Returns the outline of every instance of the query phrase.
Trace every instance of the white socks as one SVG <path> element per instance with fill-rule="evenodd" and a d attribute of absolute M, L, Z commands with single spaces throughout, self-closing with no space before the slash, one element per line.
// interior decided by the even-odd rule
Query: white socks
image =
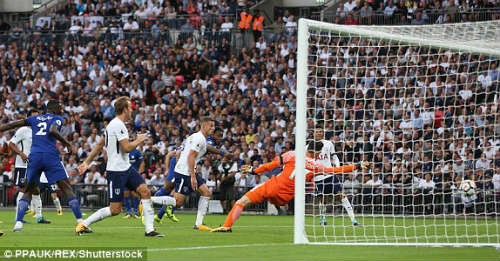
<path fill-rule="evenodd" d="M 17 219 L 18 205 L 20 199 L 22 199 L 22 198 L 24 194 L 24 193 L 20 191 L 17 196 L 16 201 L 16 212 L 15 210 L 16 215 L 15 220 Z"/>
<path fill-rule="evenodd" d="M 94 213 L 86 219 L 82 221 L 83 224 L 87 227 L 88 227 L 92 224 L 101 220 L 107 217 L 111 216 L 111 211 L 109 207 L 105 207 L 100 209 Z"/>
<path fill-rule="evenodd" d="M 175 206 L 176 202 L 175 198 L 168 196 L 153 196 L 152 198 L 151 196 L 151 201 L 156 204 L 158 204 L 166 206 Z"/>
<path fill-rule="evenodd" d="M 347 197 L 343 197 L 345 198 L 342 198 L 342 205 L 347 212 L 352 222 L 354 223 L 355 221 L 354 213 L 351 205 Z"/>
<path fill-rule="evenodd" d="M 142 215 L 144 216 L 145 232 L 148 233 L 155 230 L 154 229 L 153 223 L 154 221 L 154 211 L 152 208 L 152 201 L 149 199 L 143 199 L 141 200 L 143 208 L 143 212 Z"/>
<path fill-rule="evenodd" d="M 32 199 L 31 202 L 34 207 L 35 213 L 35 217 L 37 218 L 41 218 L 42 216 L 42 202 L 40 196 L 41 195 L 32 195 Z"/>
<path fill-rule="evenodd" d="M 206 214 L 208 209 L 208 205 L 210 198 L 208 197 L 200 196 L 197 213 L 197 216 L 195 225 L 198 226 L 202 225 L 204 217 Z"/>
<path fill-rule="evenodd" d="M 57 198 L 53 200 L 54 205 L 55 205 L 57 210 L 60 211 L 62 211 L 62 209 L 59 198 Z"/>

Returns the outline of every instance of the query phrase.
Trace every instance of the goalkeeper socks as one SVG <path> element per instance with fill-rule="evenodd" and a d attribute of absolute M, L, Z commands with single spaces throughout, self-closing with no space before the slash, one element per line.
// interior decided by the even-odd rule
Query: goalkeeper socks
<path fill-rule="evenodd" d="M 205 216 L 208 209 L 208 205 L 210 198 L 208 197 L 200 196 L 198 207 L 197 216 L 195 225 L 198 226 L 202 225 L 203 223 L 204 216 Z"/>
<path fill-rule="evenodd" d="M 32 200 L 31 200 L 34 207 L 35 213 L 35 217 L 37 218 L 41 218 L 42 216 L 42 203 L 40 195 L 32 195 Z"/>
<path fill-rule="evenodd" d="M 244 208 L 242 204 L 236 203 L 228 215 L 223 226 L 228 228 L 232 227 L 233 223 L 238 219 L 242 212 Z"/>
<path fill-rule="evenodd" d="M 18 205 L 16 221 L 21 222 L 23 219 L 25 214 L 29 207 L 29 204 L 27 200 L 25 199 L 20 199 L 18 203 Z"/>
<path fill-rule="evenodd" d="M 73 197 L 68 199 L 68 204 L 71 208 L 74 215 L 78 221 L 82 219 L 82 215 L 79 202 L 78 201 L 76 197 Z"/>
<path fill-rule="evenodd" d="M 161 197 L 153 196 L 155 197 L 151 197 L 151 201 L 156 204 L 159 204 L 165 206 L 175 206 L 176 202 L 176 201 L 173 197 L 167 196 L 159 196 Z"/>
<path fill-rule="evenodd" d="M 154 217 L 154 211 L 152 207 L 152 201 L 149 199 L 142 199 L 143 212 L 142 214 L 144 218 L 145 230 L 146 234 L 147 233 L 154 231 L 154 225 L 153 227 Z"/>
<path fill-rule="evenodd" d="M 356 221 L 355 218 L 353 210 L 351 205 L 347 197 L 343 197 L 345 198 L 342 198 L 342 206 L 344 207 L 348 214 L 350 218 L 353 223 Z"/>
<path fill-rule="evenodd" d="M 131 214 L 131 209 L 130 198 L 128 197 L 126 197 L 124 201 L 125 206 L 126 210 L 126 214 Z"/>
<path fill-rule="evenodd" d="M 86 227 L 88 227 L 92 224 L 101 220 L 107 217 L 111 216 L 111 211 L 109 207 L 105 207 L 100 209 L 94 213 L 82 222 Z"/>
<path fill-rule="evenodd" d="M 57 196 L 56 199 L 53 200 L 54 205 L 55 205 L 57 210 L 60 211 L 62 211 L 62 209 L 59 198 Z"/>
<path fill-rule="evenodd" d="M 138 207 L 139 205 L 139 198 L 137 197 L 132 197 L 133 202 L 133 206 L 134 212 L 137 216 L 140 213 L 138 213 L 139 211 Z"/>
<path fill-rule="evenodd" d="M 155 196 L 166 196 L 167 194 L 167 193 L 164 188 L 162 188 L 158 190 L 154 195 Z"/>
<path fill-rule="evenodd" d="M 17 219 L 17 215 L 19 202 L 23 197 L 24 193 L 20 191 L 19 192 L 16 199 L 16 213 L 15 211 L 16 215 L 16 219 Z"/>

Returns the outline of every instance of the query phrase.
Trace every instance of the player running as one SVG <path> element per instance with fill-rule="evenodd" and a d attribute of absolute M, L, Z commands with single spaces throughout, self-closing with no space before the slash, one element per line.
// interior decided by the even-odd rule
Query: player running
<path fill-rule="evenodd" d="M 326 175 L 318 174 L 320 175 L 315 175 L 314 180 L 316 195 L 319 201 L 320 225 L 325 226 L 327 225 L 326 218 L 326 203 L 329 201 L 341 198 L 342 205 L 346 211 L 354 227 L 361 225 L 355 218 L 353 208 L 346 195 L 342 193 L 342 185 L 340 179 L 335 175 Z M 335 153 L 335 147 L 331 141 L 324 139 L 324 130 L 320 127 L 316 127 L 314 130 L 314 136 L 315 140 L 319 140 L 323 145 L 321 152 L 315 161 L 327 167 L 332 167 L 332 157 L 333 159 L 333 167 L 340 167 L 340 162 Z M 334 195 L 333 199 L 330 197 Z"/>
<path fill-rule="evenodd" d="M 176 164 L 182 150 L 182 146 L 178 146 L 175 150 L 169 152 L 165 157 L 164 163 L 165 165 L 165 185 L 155 193 L 155 196 L 164 196 L 171 195 L 174 188 L 175 188 L 174 179 L 175 172 L 174 171 Z M 154 218 L 157 223 L 162 223 L 162 219 L 165 214 L 168 218 L 174 222 L 179 222 L 179 219 L 173 214 L 175 206 L 163 206 L 158 213 Z"/>
<path fill-rule="evenodd" d="M 79 203 L 73 192 L 66 172 L 60 158 L 56 143 L 56 139 L 61 142 L 68 152 L 72 152 L 72 146 L 59 132 L 64 120 L 61 116 L 63 113 L 63 108 L 58 100 L 50 100 L 46 106 L 47 113 L 29 117 L 23 120 L 14 121 L 4 125 L 0 126 L 0 131 L 3 131 L 24 126 L 31 126 L 32 132 L 32 145 L 30 153 L 26 172 L 27 180 L 27 184 L 24 195 L 19 201 L 18 205 L 16 223 L 12 232 L 21 232 L 23 224 L 22 221 L 28 207 L 28 202 L 32 194 L 36 190 L 40 183 L 40 177 L 43 172 L 47 173 L 47 179 L 49 184 L 57 183 L 58 186 L 63 192 L 68 199 L 68 203 L 71 207 L 74 214 L 78 222 L 82 221 L 82 216 Z"/>
<path fill-rule="evenodd" d="M 123 217 L 127 219 L 132 217 L 132 207 L 134 212 L 134 218 L 138 219 L 140 215 L 139 210 L 139 199 L 137 193 L 133 191 L 129 191 L 127 187 L 123 187 L 124 201 L 125 206 L 126 210 L 126 215 Z M 144 159 L 141 153 L 138 149 L 133 149 L 129 154 L 129 160 L 132 167 L 136 169 L 139 173 L 143 173 L 145 166 Z M 131 205 L 132 202 L 132 206 Z"/>
<path fill-rule="evenodd" d="M 152 202 L 163 205 L 175 205 L 175 200 L 170 197 L 160 197 L 152 198 L 149 190 L 144 180 L 137 170 L 130 165 L 129 153 L 135 149 L 140 144 L 144 142 L 147 138 L 147 134 L 139 134 L 135 141 L 130 142 L 128 131 L 124 123 L 131 120 L 132 108 L 130 98 L 123 96 L 115 101 L 114 105 L 116 116 L 106 127 L 104 136 L 98 143 L 83 163 L 78 167 L 80 175 L 84 173 L 95 157 L 100 153 L 104 146 L 106 146 L 107 158 L 106 177 L 108 181 L 108 185 L 110 201 L 109 207 L 101 208 L 86 219 L 81 222 L 79 222 L 75 230 L 78 235 L 85 233 L 91 233 L 90 225 L 103 219 L 112 216 L 118 215 L 122 210 L 123 198 L 123 187 L 127 186 L 132 191 L 136 191 L 140 196 L 142 200 L 143 214 L 145 221 L 145 236 L 150 237 L 162 237 L 165 236 L 155 231 L 153 224 L 154 211 L 152 207 Z"/>
<path fill-rule="evenodd" d="M 241 171 L 258 175 L 267 172 L 284 165 L 283 170 L 279 175 L 255 187 L 238 200 L 228 215 L 223 226 L 212 230 L 212 232 L 232 232 L 232 225 L 240 216 L 244 208 L 250 204 L 256 204 L 264 202 L 266 200 L 275 205 L 282 206 L 286 204 L 294 198 L 295 180 L 295 151 L 289 151 L 273 159 L 272 162 L 264 164 L 253 170 L 251 166 L 244 165 Z M 306 181 L 311 181 L 315 175 L 326 173 L 337 173 L 350 172 L 356 169 L 369 167 L 367 162 L 356 165 L 350 165 L 338 167 L 327 167 L 314 161 L 321 152 L 324 144 L 319 142 L 309 146 L 306 156 L 306 169 L 311 172 L 306 174 Z"/>

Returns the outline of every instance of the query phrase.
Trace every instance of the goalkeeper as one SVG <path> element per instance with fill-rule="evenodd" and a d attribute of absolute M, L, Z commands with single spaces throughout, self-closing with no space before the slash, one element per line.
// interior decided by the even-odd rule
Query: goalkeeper
<path fill-rule="evenodd" d="M 239 217 L 246 206 L 250 204 L 256 204 L 261 203 L 267 200 L 271 203 L 280 206 L 285 205 L 294 198 L 295 176 L 295 151 L 289 151 L 273 159 L 272 162 L 264 164 L 253 170 L 252 167 L 246 165 L 241 168 L 242 172 L 258 175 L 284 165 L 283 170 L 279 175 L 255 187 L 238 200 L 228 215 L 223 226 L 212 230 L 212 232 L 232 232 L 231 228 L 233 224 Z M 350 172 L 359 168 L 368 168 L 367 162 L 356 165 L 349 165 L 338 167 L 327 167 L 314 161 L 323 148 L 323 143 L 319 142 L 309 145 L 305 161 L 306 169 L 311 172 L 306 174 L 306 180 L 310 181 L 316 175 Z"/>

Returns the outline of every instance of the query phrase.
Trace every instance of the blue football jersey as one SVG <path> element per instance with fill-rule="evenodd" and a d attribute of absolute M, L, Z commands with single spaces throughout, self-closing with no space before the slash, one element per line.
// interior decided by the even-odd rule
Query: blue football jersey
<path fill-rule="evenodd" d="M 56 146 L 56 138 L 52 136 L 49 132 L 51 125 L 55 124 L 58 130 L 60 130 L 64 120 L 61 116 L 48 113 L 29 117 L 26 120 L 32 128 L 32 142 L 31 153 L 50 153 L 54 154 L 59 155 L 59 152 Z"/>
<path fill-rule="evenodd" d="M 133 167 L 137 170 L 139 170 L 139 167 L 142 161 L 143 163 L 144 159 L 140 151 L 136 149 L 135 149 L 129 153 L 129 161 L 132 167 Z"/>

